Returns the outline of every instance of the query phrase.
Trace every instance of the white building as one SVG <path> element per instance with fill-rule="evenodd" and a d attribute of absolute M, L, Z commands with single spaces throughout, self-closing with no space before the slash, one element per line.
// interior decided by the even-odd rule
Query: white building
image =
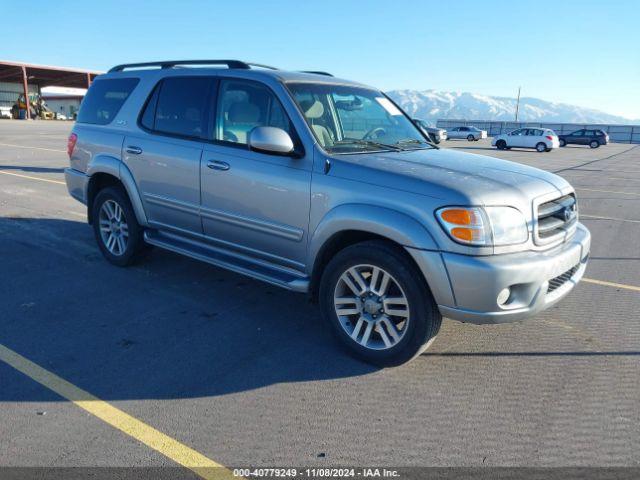
<path fill-rule="evenodd" d="M 50 110 L 63 115 L 69 119 L 73 119 L 79 108 L 81 101 L 86 93 L 86 89 L 69 88 L 59 87 L 46 87 L 42 89 L 41 96 Z"/>

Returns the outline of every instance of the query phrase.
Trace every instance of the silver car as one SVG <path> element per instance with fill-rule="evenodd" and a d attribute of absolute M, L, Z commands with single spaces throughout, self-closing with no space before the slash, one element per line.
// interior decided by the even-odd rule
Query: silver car
<path fill-rule="evenodd" d="M 476 141 L 487 138 L 487 131 L 479 129 L 473 126 L 460 126 L 448 130 L 447 134 L 449 139 L 465 139 L 469 141 Z"/>
<path fill-rule="evenodd" d="M 380 90 L 325 74 L 291 72 L 264 68 L 238 61 L 201 60 L 122 65 L 97 78 L 86 95 L 67 145 L 71 166 L 65 172 L 69 193 L 88 207 L 88 218 L 103 256 L 114 265 L 125 266 L 139 260 L 147 245 L 154 245 L 297 292 L 308 293 L 320 306 L 322 314 L 341 343 L 354 355 L 378 365 L 395 365 L 408 361 L 428 347 L 440 329 L 442 317 L 473 323 L 498 323 L 524 319 L 554 305 L 571 291 L 586 270 L 591 235 L 579 221 L 575 191 L 562 177 L 517 163 L 435 148 L 404 112 Z"/>

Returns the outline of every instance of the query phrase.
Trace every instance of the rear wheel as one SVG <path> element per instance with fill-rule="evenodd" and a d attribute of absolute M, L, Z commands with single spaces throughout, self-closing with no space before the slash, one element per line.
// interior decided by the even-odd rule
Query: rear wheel
<path fill-rule="evenodd" d="M 547 147 L 545 143 L 541 142 L 539 142 L 536 146 L 536 150 L 541 153 L 547 151 Z"/>
<path fill-rule="evenodd" d="M 496 143 L 496 147 L 500 150 L 505 150 L 507 147 L 506 141 L 504 140 L 498 140 Z"/>
<path fill-rule="evenodd" d="M 594 140 L 590 142 L 590 148 L 598 148 L 600 145 L 599 141 L 595 140 Z"/>
<path fill-rule="evenodd" d="M 323 316 L 343 346 L 353 355 L 367 362 L 380 366 L 390 366 L 402 364 L 418 355 L 428 347 L 440 328 L 442 317 L 420 272 L 401 249 L 380 241 L 368 241 L 348 247 L 337 254 L 326 267 L 321 280 L 320 291 L 320 300 Z"/>
<path fill-rule="evenodd" d="M 103 255 L 110 263 L 120 266 L 127 266 L 136 261 L 144 247 L 143 231 L 138 223 L 129 200 L 124 190 L 118 187 L 108 187 L 98 193 L 93 203 L 93 227 L 96 240 Z"/>
<path fill-rule="evenodd" d="M 565 147 L 566 145 L 566 141 L 563 139 L 559 139 L 559 146 L 561 147 Z"/>
<path fill-rule="evenodd" d="M 475 139 L 474 135 L 470 134 L 467 136 L 467 140 L 470 141 L 474 141 Z"/>

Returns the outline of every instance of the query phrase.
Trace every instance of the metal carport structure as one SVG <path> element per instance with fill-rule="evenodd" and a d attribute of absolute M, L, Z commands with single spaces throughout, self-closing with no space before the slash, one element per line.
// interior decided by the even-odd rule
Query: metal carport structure
<path fill-rule="evenodd" d="M 29 90 L 29 84 L 35 84 L 40 89 L 47 86 L 53 86 L 75 88 L 88 88 L 94 79 L 103 72 L 69 68 L 31 64 L 0 60 L 0 82 L 17 83 L 22 84 L 25 99 L 28 98 Z M 26 119 L 31 117 L 29 108 L 26 108 Z"/>

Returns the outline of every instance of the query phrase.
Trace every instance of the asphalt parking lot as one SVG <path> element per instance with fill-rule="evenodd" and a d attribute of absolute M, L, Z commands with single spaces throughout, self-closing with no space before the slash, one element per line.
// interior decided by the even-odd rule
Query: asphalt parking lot
<path fill-rule="evenodd" d="M 72 123 L 6 121 L 0 123 L 0 466 L 178 466 L 189 450 L 225 466 L 336 466 L 640 466 L 640 145 L 614 144 L 597 149 L 571 146 L 548 153 L 521 150 L 497 151 L 488 142 L 448 141 L 444 147 L 505 158 L 561 174 L 577 188 L 582 220 L 592 232 L 592 254 L 585 280 L 559 305 L 528 321 L 496 326 L 473 326 L 447 320 L 429 351 L 409 365 L 380 371 L 350 358 L 337 347 L 314 306 L 304 297 L 155 248 L 144 263 L 124 270 L 110 265 L 100 257 L 82 205 L 68 196 L 62 169 L 67 165 L 66 140 Z M 119 413 L 94 414 L 82 401 L 118 409 L 132 418 L 124 427 Z M 156 437 L 141 443 L 141 425 L 151 426 Z M 148 446 L 157 440 L 177 452 L 173 458 L 162 449 Z M 45 385 L 59 386 L 74 403 Z"/>

